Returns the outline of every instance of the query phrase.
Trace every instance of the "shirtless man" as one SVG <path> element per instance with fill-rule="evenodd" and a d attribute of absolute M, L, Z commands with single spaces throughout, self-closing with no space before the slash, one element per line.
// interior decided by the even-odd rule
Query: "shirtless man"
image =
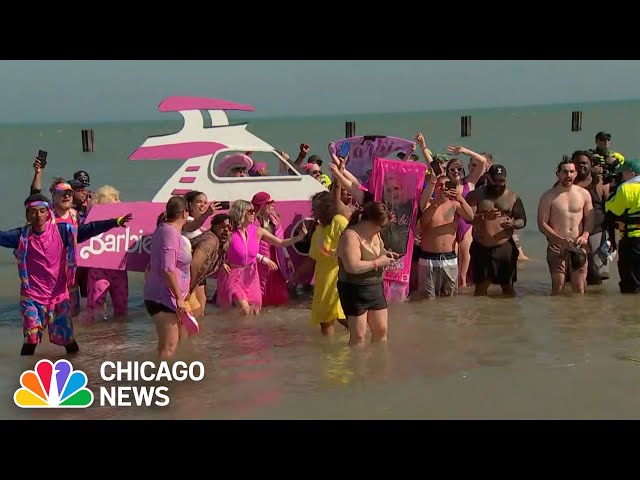
<path fill-rule="evenodd" d="M 476 296 L 483 296 L 487 294 L 488 287 L 493 283 L 501 286 L 504 295 L 514 295 L 513 285 L 517 280 L 517 267 L 519 252 L 513 238 L 514 229 L 520 230 L 526 226 L 526 215 L 522 201 L 517 194 L 506 187 L 507 172 L 503 165 L 492 165 L 487 172 L 487 185 L 477 188 L 469 193 L 466 198 L 469 205 L 476 208 L 475 217 L 473 223 L 473 241 L 470 249 L 473 275 Z"/>
<path fill-rule="evenodd" d="M 574 184 L 577 173 L 575 165 L 570 158 L 566 158 L 557 166 L 557 175 L 559 182 L 552 188 L 544 193 L 541 198 L 538 209 L 538 228 L 546 236 L 549 243 L 547 250 L 547 260 L 552 281 L 552 295 L 560 294 L 569 274 L 573 292 L 583 294 L 585 289 L 587 270 L 586 246 L 589 239 L 589 233 L 593 227 L 593 208 L 591 196 L 587 190 Z"/>
<path fill-rule="evenodd" d="M 603 184 L 601 177 L 593 172 L 592 168 L 596 161 L 588 151 L 575 151 L 571 158 L 576 167 L 577 173 L 573 184 L 584 188 L 588 191 L 591 197 L 593 208 L 593 227 L 590 231 L 588 252 L 587 285 L 597 285 L 602 284 L 602 279 L 609 279 L 609 266 L 606 254 L 601 251 L 601 247 L 607 239 L 607 233 L 605 229 L 605 214 L 604 203 L 608 200 L 610 184 Z"/>
<path fill-rule="evenodd" d="M 429 177 L 429 183 L 423 194 L 423 198 L 427 199 L 426 207 L 421 211 L 420 220 L 421 243 L 418 255 L 418 290 L 420 294 L 430 299 L 440 296 L 455 296 L 458 291 L 458 260 L 454 248 L 459 219 L 463 218 L 469 222 L 473 220 L 473 211 L 463 196 L 461 191 L 453 181 L 441 182 L 434 174 Z M 431 193 L 435 191 L 435 199 L 431 201 Z"/>

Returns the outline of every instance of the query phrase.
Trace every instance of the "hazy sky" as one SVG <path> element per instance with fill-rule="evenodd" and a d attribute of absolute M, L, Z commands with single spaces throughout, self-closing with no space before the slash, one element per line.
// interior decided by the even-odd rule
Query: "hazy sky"
<path fill-rule="evenodd" d="M 295 61 L 291 60 L 261 61 L 52 61 L 0 61 L 0 122 L 53 122 L 163 119 L 167 115 L 157 112 L 157 106 L 164 97 L 174 95 L 201 96 L 231 100 L 255 106 L 259 116 L 343 114 L 475 108 L 640 98 L 640 61 L 434 61 L 430 60 L 402 61 Z"/>

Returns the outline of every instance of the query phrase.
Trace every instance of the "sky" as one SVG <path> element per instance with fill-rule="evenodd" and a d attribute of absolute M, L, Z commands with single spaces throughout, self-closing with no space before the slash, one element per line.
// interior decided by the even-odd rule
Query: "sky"
<path fill-rule="evenodd" d="M 631 99 L 640 99 L 640 61 L 576 61 L 554 60 L 521 61 L 443 60 L 354 61 L 336 60 L 239 60 L 165 61 L 123 60 L 95 61 L 75 60 L 17 61 L 0 61 L 0 123 L 163 120 L 167 116 L 156 109 L 163 98 L 175 95 L 217 98 L 249 104 L 256 108 L 255 116 L 305 116 L 487 108 L 513 106 L 559 104 Z"/>

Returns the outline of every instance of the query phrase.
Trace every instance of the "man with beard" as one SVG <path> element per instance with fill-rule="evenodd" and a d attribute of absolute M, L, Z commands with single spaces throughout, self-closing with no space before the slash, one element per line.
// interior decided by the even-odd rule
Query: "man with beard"
<path fill-rule="evenodd" d="M 190 293 L 207 277 L 216 273 L 224 264 L 228 242 L 231 227 L 228 214 L 218 214 L 212 220 L 211 225 L 211 229 L 196 237 L 191 240 L 192 248 L 192 259 L 190 267 L 191 272 Z M 197 312 L 193 312 L 195 316 L 200 316 L 204 315 L 204 305 L 200 305 Z"/>
<path fill-rule="evenodd" d="M 523 229 L 526 225 L 526 215 L 522 201 L 516 193 L 508 189 L 506 185 L 507 172 L 503 165 L 492 165 L 487 172 L 487 185 L 477 188 L 469 193 L 466 198 L 468 204 L 472 207 L 477 207 L 473 223 L 473 241 L 470 249 L 472 270 L 476 296 L 485 296 L 490 284 L 499 284 L 504 295 L 514 295 L 513 285 L 517 280 L 518 249 L 512 237 L 515 229 Z"/>
<path fill-rule="evenodd" d="M 609 184 L 603 184 L 600 176 L 595 174 L 592 170 L 595 160 L 588 151 L 577 151 L 572 154 L 571 159 L 577 169 L 577 174 L 574 180 L 574 184 L 584 188 L 588 191 L 591 197 L 593 209 L 593 228 L 590 232 L 588 247 L 587 285 L 601 285 L 603 279 L 609 279 L 609 265 L 607 243 L 607 233 L 604 228 L 605 220 L 604 204 L 609 196 Z"/>
<path fill-rule="evenodd" d="M 565 157 L 557 167 L 557 175 L 559 182 L 541 196 L 538 211 L 538 228 L 548 239 L 547 260 L 552 281 L 552 295 L 560 294 L 569 275 L 573 293 L 584 294 L 587 271 L 587 257 L 585 248 L 589 240 L 589 233 L 592 229 L 593 209 L 591 196 L 586 189 L 573 184 L 577 174 L 576 167 L 572 160 Z"/>

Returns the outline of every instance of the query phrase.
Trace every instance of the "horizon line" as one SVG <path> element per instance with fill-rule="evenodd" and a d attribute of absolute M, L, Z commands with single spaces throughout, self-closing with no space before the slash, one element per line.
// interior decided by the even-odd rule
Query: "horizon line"
<path fill-rule="evenodd" d="M 274 115 L 236 112 L 235 117 L 244 121 L 248 119 L 265 120 L 298 119 L 305 118 L 365 117 L 379 115 L 391 116 L 396 115 L 440 114 L 462 112 L 469 114 L 500 110 L 542 109 L 565 108 L 583 106 L 601 106 L 605 104 L 638 103 L 640 98 L 628 98 L 626 99 L 618 99 L 596 100 L 561 103 L 551 103 L 508 105 L 488 107 L 453 107 L 444 109 L 391 111 L 338 113 L 308 114 L 286 114 Z M 164 118 L 154 117 L 155 118 L 131 119 L 84 120 L 46 121 L 42 122 L 34 121 L 20 121 L 16 122 L 6 121 L 0 121 L 0 126 L 17 125 L 68 125 L 91 124 L 97 125 L 118 124 L 163 123 L 169 121 L 182 121 L 181 116 L 173 116 L 163 115 Z"/>

